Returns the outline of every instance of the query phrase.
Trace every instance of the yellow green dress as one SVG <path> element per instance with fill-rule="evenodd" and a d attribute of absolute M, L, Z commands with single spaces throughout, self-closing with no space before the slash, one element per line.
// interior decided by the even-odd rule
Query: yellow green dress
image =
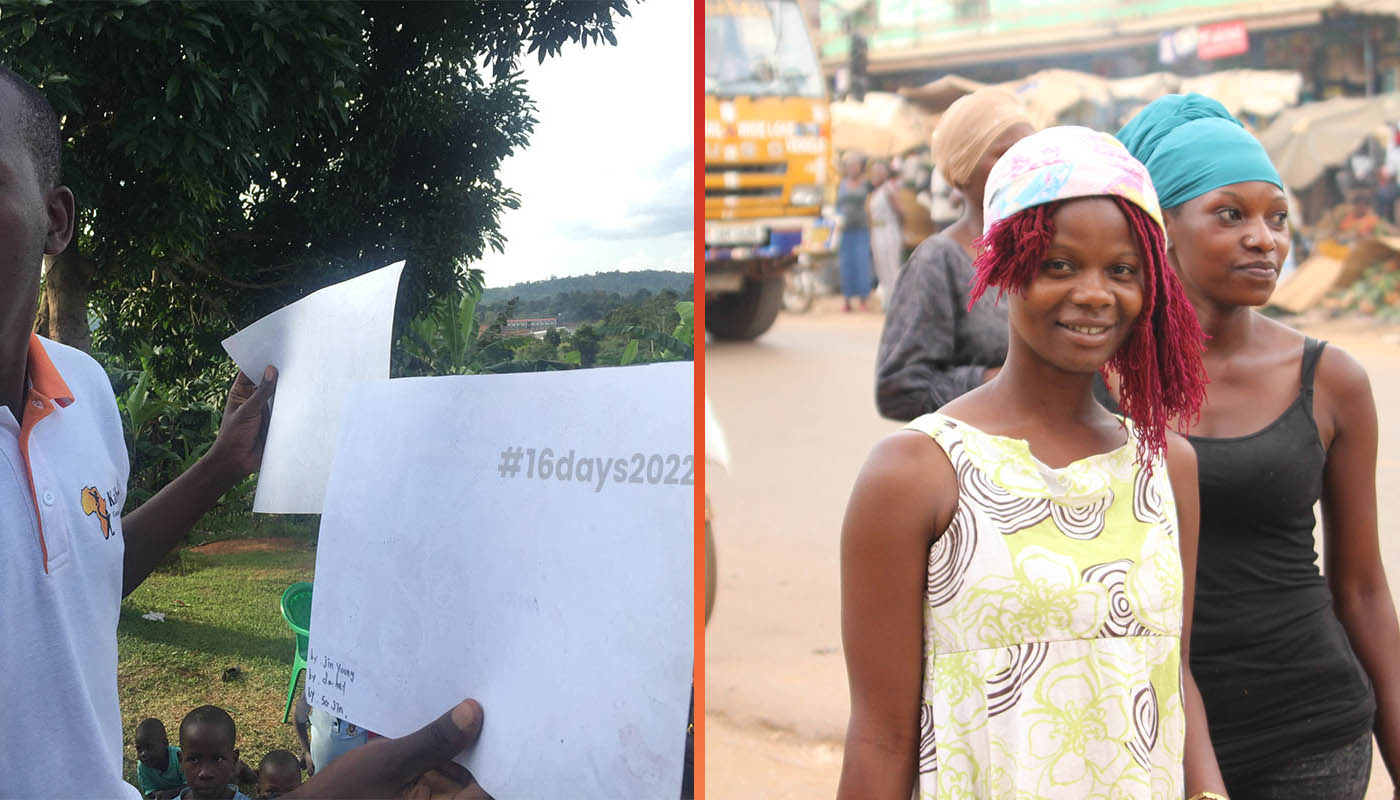
<path fill-rule="evenodd" d="M 932 437 L 945 451 L 958 474 L 959 504 L 950 526 L 929 551 L 925 605 L 925 652 L 917 797 L 938 800 L 1060 798 L 1079 800 L 1183 797 L 1184 721 L 1180 667 L 1183 582 L 1175 504 L 1164 460 L 1158 458 L 1151 473 L 1135 464 L 1136 439 L 1129 421 L 1127 444 L 1056 470 L 1035 459 L 1024 440 L 988 434 L 941 414 L 928 414 L 907 425 Z"/>

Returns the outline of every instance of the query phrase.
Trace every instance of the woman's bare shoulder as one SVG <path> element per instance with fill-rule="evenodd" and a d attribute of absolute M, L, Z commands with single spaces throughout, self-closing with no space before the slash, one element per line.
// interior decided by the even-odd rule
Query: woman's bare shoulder
<path fill-rule="evenodd" d="M 1374 403 L 1370 381 L 1365 367 L 1353 356 L 1343 348 L 1329 343 L 1319 358 L 1315 375 L 1315 384 L 1318 392 L 1324 394 L 1328 402 L 1342 415 L 1358 413 L 1373 407 Z"/>
<path fill-rule="evenodd" d="M 1169 473 L 1174 484 L 1184 479 L 1194 482 L 1196 478 L 1197 464 L 1197 458 L 1194 448 L 1186 437 L 1170 430 L 1165 433 L 1167 446 L 1166 459 Z"/>
<path fill-rule="evenodd" d="M 956 509 L 958 493 L 956 473 L 943 448 L 927 433 L 907 429 L 886 436 L 874 446 L 859 474 L 853 492 L 852 505 L 878 514 L 892 522 L 906 520 L 926 530 L 931 538 L 945 529 Z"/>
<path fill-rule="evenodd" d="M 945 476 L 951 479 L 955 477 L 953 467 L 942 447 L 928 434 L 917 430 L 905 429 L 886 436 L 876 443 L 867 459 L 861 474 L 862 479 L 875 479 L 895 485 L 910 483 L 927 487 L 930 480 L 936 480 Z"/>

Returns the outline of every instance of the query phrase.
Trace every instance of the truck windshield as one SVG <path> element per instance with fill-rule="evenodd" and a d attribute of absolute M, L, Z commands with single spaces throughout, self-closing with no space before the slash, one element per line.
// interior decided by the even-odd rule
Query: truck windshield
<path fill-rule="evenodd" d="M 707 0 L 705 23 L 706 94 L 731 97 L 740 95 L 824 97 L 824 83 L 800 10 L 793 0 Z"/>

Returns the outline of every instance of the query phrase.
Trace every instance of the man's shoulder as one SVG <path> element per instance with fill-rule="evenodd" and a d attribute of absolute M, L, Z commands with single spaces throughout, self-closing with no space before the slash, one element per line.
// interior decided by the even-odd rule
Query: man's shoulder
<path fill-rule="evenodd" d="M 909 267 L 924 271 L 941 273 L 964 264 L 970 265 L 970 260 L 960 246 L 948 236 L 936 234 L 927 238 L 916 247 L 909 259 Z"/>
<path fill-rule="evenodd" d="M 89 354 L 81 350 L 41 336 L 35 336 L 43 347 L 46 354 L 65 382 L 82 381 L 96 381 L 110 388 L 110 381 L 103 367 Z"/>

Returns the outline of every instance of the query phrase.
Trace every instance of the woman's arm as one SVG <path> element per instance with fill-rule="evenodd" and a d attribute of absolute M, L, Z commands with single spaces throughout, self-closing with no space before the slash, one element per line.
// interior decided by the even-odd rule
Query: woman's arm
<path fill-rule="evenodd" d="M 1181 662 L 1183 703 L 1186 716 L 1186 731 L 1184 765 L 1185 788 L 1188 798 L 1203 790 L 1224 794 L 1225 787 L 1209 736 L 1204 705 L 1190 669 L 1190 639 L 1194 600 L 1194 588 L 1199 531 L 1199 491 L 1196 456 L 1189 442 L 1178 434 L 1168 433 L 1168 469 L 1178 516 L 1179 540 L 1183 572 L 1183 620 L 1181 638 Z"/>
<path fill-rule="evenodd" d="M 841 541 L 842 631 L 851 697 L 851 707 L 838 798 L 842 800 L 909 800 L 916 779 L 923 661 L 923 604 L 928 552 L 934 533 L 946 529 L 956 502 L 956 480 L 951 465 L 936 443 L 920 432 L 900 432 L 878 443 L 857 479 L 846 512 Z"/>
<path fill-rule="evenodd" d="M 1362 366 L 1340 349 L 1328 347 L 1320 360 L 1317 378 L 1333 423 L 1333 432 L 1327 452 L 1322 499 L 1326 575 L 1338 617 L 1357 656 L 1369 676 L 1375 690 L 1378 712 L 1374 728 L 1380 751 L 1393 782 L 1400 780 L 1400 631 L 1379 548 L 1375 481 L 1378 429 L 1376 410 L 1368 379 Z"/>

